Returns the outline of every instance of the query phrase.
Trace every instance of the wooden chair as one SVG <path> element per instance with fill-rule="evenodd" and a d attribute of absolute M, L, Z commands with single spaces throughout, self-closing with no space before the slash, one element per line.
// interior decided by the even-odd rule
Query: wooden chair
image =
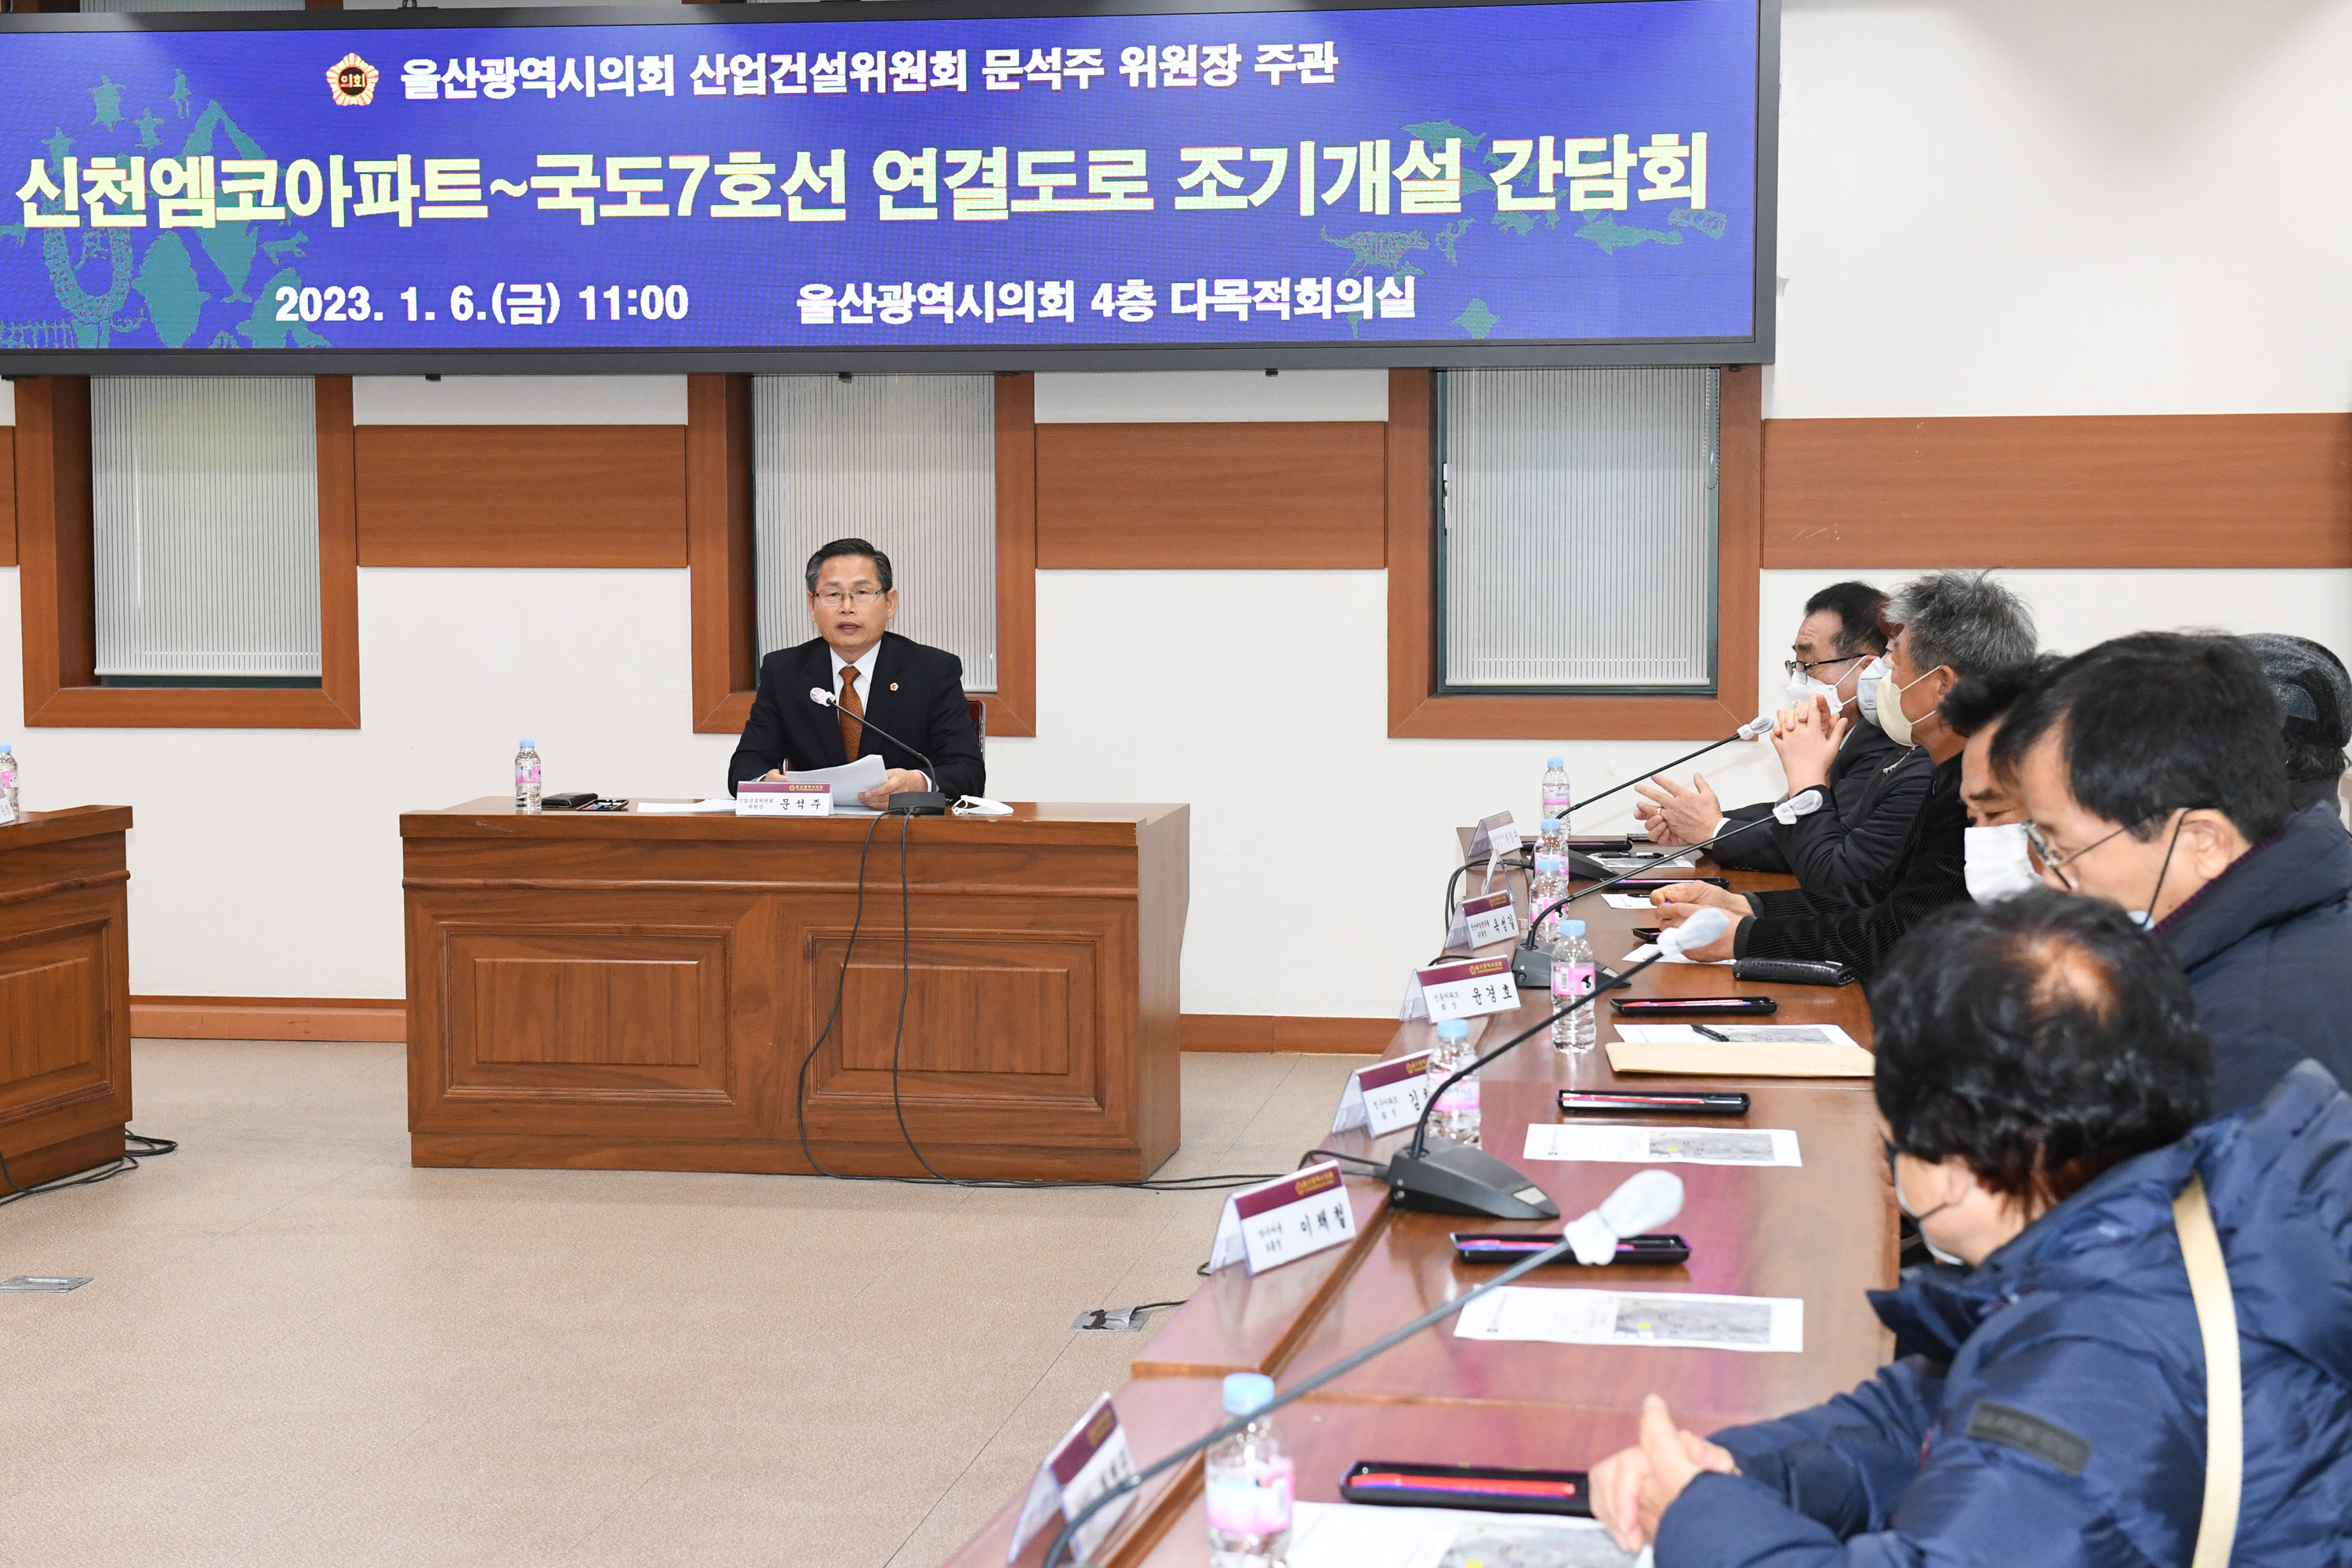
<path fill-rule="evenodd" d="M 986 731 L 985 707 L 982 699 L 967 695 L 968 710 L 984 752 Z"/>

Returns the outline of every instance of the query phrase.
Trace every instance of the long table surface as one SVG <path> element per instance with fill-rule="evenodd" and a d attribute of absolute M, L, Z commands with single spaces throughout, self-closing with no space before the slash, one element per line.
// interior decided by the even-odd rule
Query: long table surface
<path fill-rule="evenodd" d="M 1707 1086 L 1749 1092 L 1750 1112 L 1705 1124 L 1794 1130 L 1803 1164 L 1798 1169 L 1673 1165 L 1686 1189 L 1685 1210 L 1670 1228 L 1691 1244 L 1686 1266 L 1549 1269 L 1522 1284 L 1801 1298 L 1804 1350 L 1790 1353 L 1460 1341 L 1448 1323 L 1423 1331 L 1277 1416 L 1293 1449 L 1301 1500 L 1337 1501 L 1339 1479 L 1359 1459 L 1414 1459 L 1580 1468 L 1631 1441 L 1642 1395 L 1660 1393 L 1683 1424 L 1702 1432 L 1812 1405 L 1866 1379 L 1890 1352 L 1890 1340 L 1869 1309 L 1864 1291 L 1892 1284 L 1896 1269 L 1895 1215 L 1868 1081 L 1708 1079 Z M 1240 1266 L 1214 1272 L 1133 1360 L 1131 1382 L 1113 1394 L 1139 1465 L 1196 1438 L 1220 1418 L 1217 1381 L 1229 1371 L 1265 1371 L 1286 1388 L 1493 1275 L 1456 1261 L 1451 1232 L 1557 1229 L 1559 1222 L 1512 1222 L 1392 1210 L 1385 1184 L 1359 1174 L 1348 1180 L 1357 1240 L 1251 1279 Z M 1640 1166 L 1522 1160 L 1528 1125 L 1557 1121 L 1559 1088 L 1655 1087 L 1670 1079 L 1614 1074 L 1604 1048 L 1615 1034 L 1604 1011 L 1594 1052 L 1572 1058 L 1538 1036 L 1483 1071 L 1482 1146 L 1531 1176 L 1570 1218 L 1589 1209 Z M 1610 996 L 1769 994 L 1780 1002 L 1773 1024 L 1836 1024 L 1866 1047 L 1872 1033 L 1862 990 L 1734 982 L 1729 967 L 1657 963 Z M 1115 1565 L 1205 1563 L 1205 1525 L 1197 1458 L 1150 1487 L 1097 1561 Z M 1601 965 L 1618 969 L 1648 917 L 1592 897 L 1576 905 Z M 1005 1563 L 1017 1498 L 949 1561 L 964 1568 Z M 1484 1048 L 1543 1020 L 1549 998 L 1534 994 L 1515 1011 L 1472 1022 L 1473 1042 Z M 1368 1139 L 1360 1131 L 1327 1138 L 1322 1147 L 1385 1160 L 1410 1134 Z M 1431 1024 L 1401 1024 L 1386 1055 L 1406 1054 L 1433 1043 Z M 1793 886 L 1790 878 L 1702 868 L 1744 891 Z M 1512 874 L 1523 926 L 1528 913 L 1524 878 Z M 1673 1125 L 1672 1116 L 1584 1119 Z M 1020 1556 L 1035 1563 L 1047 1543 L 1038 1540 Z"/>

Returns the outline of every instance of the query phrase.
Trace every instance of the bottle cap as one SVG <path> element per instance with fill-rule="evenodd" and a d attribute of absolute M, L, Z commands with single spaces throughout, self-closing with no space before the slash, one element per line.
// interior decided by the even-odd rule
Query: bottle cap
<path fill-rule="evenodd" d="M 1454 1040 L 1466 1038 L 1468 1031 L 1466 1021 L 1462 1019 L 1449 1019 L 1440 1022 L 1436 1026 L 1436 1033 L 1441 1039 Z"/>
<path fill-rule="evenodd" d="M 1274 1380 L 1268 1375 L 1254 1373 L 1234 1373 L 1226 1375 L 1223 1381 L 1223 1401 L 1224 1410 L 1231 1415 L 1249 1415 L 1272 1405 L 1276 1390 Z"/>
<path fill-rule="evenodd" d="M 1560 922 L 1560 928 L 1564 934 L 1582 937 L 1586 931 L 1586 922 L 1581 920 L 1567 920 Z"/>
<path fill-rule="evenodd" d="M 1555 756 L 1547 759 L 1547 766 L 1550 769 L 1564 769 L 1564 762 L 1562 758 Z"/>
<path fill-rule="evenodd" d="M 529 738 L 520 739 L 520 749 L 529 750 L 535 749 L 535 742 Z"/>

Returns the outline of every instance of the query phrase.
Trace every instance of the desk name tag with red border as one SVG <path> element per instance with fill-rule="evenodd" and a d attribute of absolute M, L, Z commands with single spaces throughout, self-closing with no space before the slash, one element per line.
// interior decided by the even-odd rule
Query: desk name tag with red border
<path fill-rule="evenodd" d="M 1475 948 L 1517 938 L 1521 929 L 1517 917 L 1514 895 L 1506 889 L 1463 900 L 1448 934 L 1446 946 Z"/>
<path fill-rule="evenodd" d="M 1370 1137 L 1379 1137 L 1413 1125 L 1418 1120 L 1433 1087 L 1424 1071 L 1433 1052 L 1423 1050 L 1357 1069 L 1349 1078 L 1330 1131 L 1335 1133 L 1363 1127 Z"/>
<path fill-rule="evenodd" d="M 832 792 L 829 784 L 782 781 L 745 781 L 738 784 L 736 813 L 739 816 L 827 816 L 832 815 Z"/>
<path fill-rule="evenodd" d="M 1520 1005 L 1508 957 L 1498 957 L 1446 963 L 1416 971 L 1415 981 L 1429 1019 L 1439 1022 L 1514 1010 Z"/>
<path fill-rule="evenodd" d="M 1324 1162 L 1286 1176 L 1238 1192 L 1229 1197 L 1218 1226 L 1209 1265 L 1213 1272 L 1236 1260 L 1245 1261 L 1252 1275 L 1349 1241 L 1356 1233 L 1351 1209 L 1337 1162 Z"/>
<path fill-rule="evenodd" d="M 1016 1562 L 1022 1551 L 1057 1513 L 1065 1521 L 1074 1518 L 1095 1500 L 1137 1472 L 1129 1447 L 1109 1394 L 1104 1392 L 1040 1464 L 1007 1547 L 1006 1563 Z M 1077 1559 L 1088 1559 L 1133 1504 L 1133 1493 L 1098 1510 L 1074 1536 L 1072 1545 Z"/>

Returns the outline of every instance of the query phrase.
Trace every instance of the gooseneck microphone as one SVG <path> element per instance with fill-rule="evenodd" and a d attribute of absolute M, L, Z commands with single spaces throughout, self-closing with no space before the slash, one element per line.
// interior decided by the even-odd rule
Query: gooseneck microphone
<path fill-rule="evenodd" d="M 1573 802 L 1570 807 L 1571 814 L 1612 795 L 1631 787 L 1665 771 L 1698 758 L 1734 742 L 1756 739 L 1770 731 L 1776 723 L 1776 715 L 1761 714 L 1739 727 L 1732 735 L 1708 744 L 1683 756 L 1649 769 L 1586 799 Z"/>
<path fill-rule="evenodd" d="M 1683 1182 L 1672 1172 L 1652 1169 L 1636 1173 L 1594 1209 L 1572 1223 L 1560 1241 L 1430 1310 L 1277 1394 L 1268 1405 L 1227 1421 L 1202 1436 L 1166 1455 L 1102 1493 L 1067 1521 L 1043 1558 L 1044 1568 L 1062 1568 L 1073 1540 L 1090 1519 L 1108 1505 L 1137 1491 L 1145 1483 L 1279 1409 L 1331 1383 L 1492 1291 L 1508 1286 L 1532 1271 L 1574 1255 L 1580 1263 L 1612 1263 L 1618 1239 L 1654 1231 L 1677 1218 L 1684 1201 Z"/>
<path fill-rule="evenodd" d="M 1544 919 L 1571 903 L 1633 878 L 1656 876 L 1655 866 L 1645 866 L 1623 872 L 1537 909 L 1533 908 L 1525 938 L 1513 952 L 1513 978 L 1522 988 L 1549 988 L 1549 955 L 1535 944 Z M 1821 809 L 1826 797 L 1819 787 L 1811 787 L 1774 806 L 1769 816 L 1746 821 L 1702 843 L 1679 848 L 1674 858 L 1697 852 L 1771 820 L 1787 826 Z"/>
<path fill-rule="evenodd" d="M 1392 1156 L 1384 1173 L 1394 1205 L 1406 1210 L 1487 1215 L 1501 1218 L 1558 1218 L 1559 1209 L 1537 1184 L 1505 1163 L 1475 1147 L 1444 1139 L 1433 1152 L 1428 1148 L 1428 1131 L 1433 1114 L 1444 1093 L 1457 1082 L 1578 1009 L 1595 1005 L 1602 988 L 1599 987 L 1552 1010 L 1546 1017 L 1450 1075 L 1428 1096 L 1408 1146 Z M 1624 972 L 1608 987 L 1614 990 L 1664 956 L 1662 952 Z"/>
<path fill-rule="evenodd" d="M 947 795 L 936 790 L 894 793 L 888 797 L 887 813 L 908 816 L 945 815 L 948 805 Z M 870 721 L 861 714 L 850 714 L 859 723 L 915 755 L 923 763 L 931 781 L 937 784 L 940 771 L 930 758 L 919 749 Z M 839 709 L 840 705 L 836 695 L 822 687 L 813 687 L 807 691 L 812 701 L 822 707 Z"/>

